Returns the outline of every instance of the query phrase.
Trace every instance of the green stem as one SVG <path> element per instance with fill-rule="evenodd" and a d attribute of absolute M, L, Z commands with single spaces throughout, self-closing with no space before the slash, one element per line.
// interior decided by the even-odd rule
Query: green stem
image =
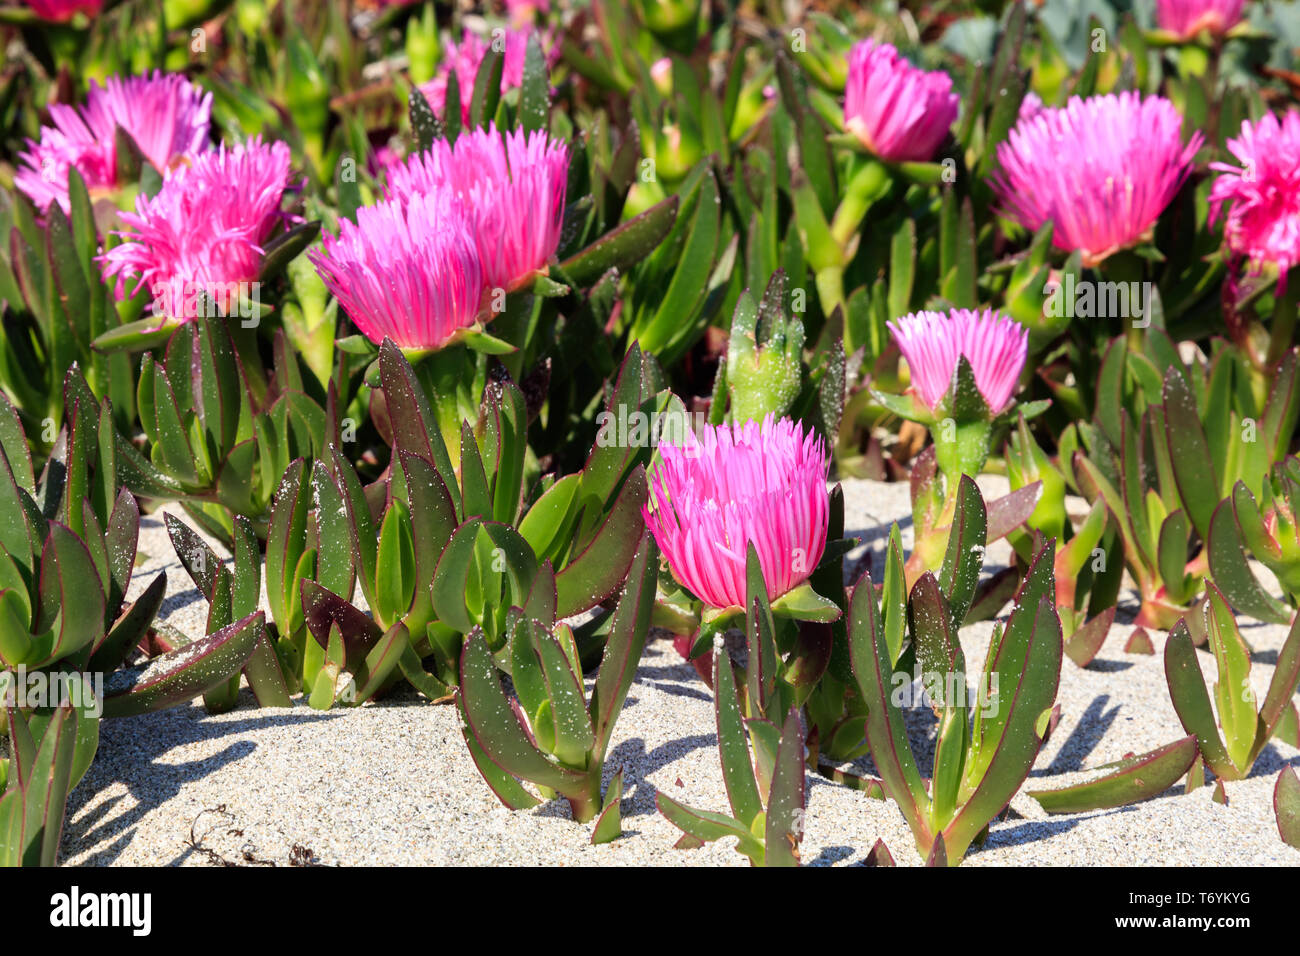
<path fill-rule="evenodd" d="M 1294 279 L 1287 285 L 1287 291 L 1276 300 L 1270 330 L 1270 337 L 1266 360 L 1268 369 L 1272 370 L 1281 360 L 1292 345 L 1297 318 L 1297 301 L 1300 296 L 1300 291 L 1297 287 L 1297 283 Z"/>
<path fill-rule="evenodd" d="M 241 357 L 241 364 L 254 406 L 258 408 L 262 407 L 267 396 L 268 382 L 261 358 L 256 326 L 246 327 L 237 315 L 226 318 L 226 325 L 235 347 L 235 353 Z"/>
<path fill-rule="evenodd" d="M 466 421 L 474 425 L 475 413 L 472 398 L 475 364 L 464 345 L 456 345 L 431 353 L 422 360 L 413 363 L 417 377 L 425 390 L 436 419 L 438 428 L 454 466 L 459 467 L 461 426 Z"/>
<path fill-rule="evenodd" d="M 598 763 L 593 771 L 588 773 L 586 793 L 566 794 L 576 821 L 580 823 L 586 823 L 595 818 L 601 811 L 602 800 L 600 787 L 601 781 L 601 767 Z"/>
<path fill-rule="evenodd" d="M 836 211 L 830 227 L 832 236 L 842 247 L 847 248 L 849 241 L 859 229 L 872 205 L 887 192 L 890 184 L 888 171 L 879 161 L 871 157 L 856 155 L 850 170 L 850 176 L 844 197 Z"/>
<path fill-rule="evenodd" d="M 843 279 L 844 269 L 842 265 L 827 266 L 817 271 L 815 281 L 823 312 L 828 318 L 836 308 L 845 306 Z M 844 345 L 846 353 L 851 355 L 858 344 L 850 341 L 849 323 L 845 314 L 845 340 Z M 847 308 L 842 309 L 847 314 Z"/>
<path fill-rule="evenodd" d="M 1135 285 L 1140 285 L 1145 279 L 1145 269 L 1143 261 L 1137 254 L 1130 250 L 1121 250 L 1107 258 L 1098 271 L 1107 281 Z M 1149 323 L 1150 315 L 1140 316 L 1129 315 L 1115 317 L 1120 320 L 1126 339 L 1131 350 L 1137 352 L 1144 352 L 1145 336 L 1145 325 L 1139 327 L 1134 320 L 1140 318 Z M 1128 303 L 1132 312 L 1132 300 Z M 1149 309 L 1149 303 L 1145 306 Z"/>

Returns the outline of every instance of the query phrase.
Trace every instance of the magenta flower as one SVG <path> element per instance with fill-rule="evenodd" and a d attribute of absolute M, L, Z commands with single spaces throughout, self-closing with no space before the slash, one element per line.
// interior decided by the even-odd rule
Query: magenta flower
<path fill-rule="evenodd" d="M 505 0 L 505 5 L 510 22 L 517 28 L 523 28 L 534 21 L 538 13 L 547 14 L 550 9 L 550 0 Z"/>
<path fill-rule="evenodd" d="M 180 75 L 157 72 L 146 76 L 108 77 L 103 88 L 92 79 L 85 104 L 79 108 L 60 103 L 49 106 L 53 126 L 42 128 L 39 143 L 28 140 L 28 150 L 20 155 L 23 164 L 14 177 L 14 184 L 43 211 L 56 200 L 66 213 L 69 209 L 67 180 L 69 167 L 78 169 L 92 194 L 117 189 L 115 130 L 120 125 L 133 139 L 143 155 L 161 173 L 181 159 L 207 149 L 212 97 Z"/>
<path fill-rule="evenodd" d="M 1082 99 L 1072 97 L 1064 108 L 1044 108 L 1017 123 L 997 150 L 999 168 L 991 179 L 1005 215 L 1033 232 L 1052 220 L 1054 245 L 1067 251 L 1082 250 L 1084 265 L 1094 266 L 1110 255 L 1150 237 L 1154 224 L 1189 174 L 1193 157 L 1204 141 L 1199 131 L 1183 146 L 1181 132 L 1182 119 L 1171 102 L 1155 95 L 1144 99 L 1134 91 Z"/>
<path fill-rule="evenodd" d="M 1244 0 L 1156 0 L 1156 20 L 1161 29 L 1174 34 L 1181 39 L 1190 39 L 1203 30 L 1208 30 L 1212 35 L 1221 36 L 1241 20 Z"/>
<path fill-rule="evenodd" d="M 913 389 L 932 411 L 946 398 L 960 359 L 964 354 L 971 365 L 976 385 L 992 413 L 996 415 L 1009 406 L 1027 355 L 1027 328 L 989 308 L 981 312 L 956 308 L 947 314 L 925 311 L 910 314 L 887 324 L 908 365 Z"/>
<path fill-rule="evenodd" d="M 367 159 L 367 171 L 372 177 L 379 178 L 387 174 L 389 170 L 402 164 L 405 157 L 389 144 L 383 144 L 373 149 Z"/>
<path fill-rule="evenodd" d="M 501 43 L 504 55 L 501 84 L 501 93 L 522 86 L 528 40 L 533 31 L 530 26 L 518 29 L 502 29 L 486 42 L 471 30 L 465 30 L 460 44 L 444 39 L 443 64 L 437 76 L 419 87 L 438 117 L 445 117 L 448 79 L 451 72 L 455 72 L 458 84 L 462 123 L 468 123 L 475 81 L 480 66 L 492 43 Z M 560 54 L 559 46 L 549 43 L 547 35 L 543 34 L 539 36 L 548 64 L 553 64 Z"/>
<path fill-rule="evenodd" d="M 103 0 L 23 0 L 23 5 L 27 6 L 40 19 L 47 22 L 60 23 L 66 22 L 81 11 L 91 17 L 96 16 L 102 8 Z"/>
<path fill-rule="evenodd" d="M 1255 267 L 1268 263 L 1276 264 L 1283 280 L 1287 271 L 1300 262 L 1300 113 L 1293 106 L 1280 121 L 1273 113 L 1265 114 L 1255 125 L 1243 120 L 1240 138 L 1227 140 L 1227 147 L 1241 163 L 1242 168 L 1218 162 L 1210 166 L 1220 173 L 1210 193 L 1210 219 L 1212 224 L 1226 211 L 1224 232 L 1227 246 L 1234 255 L 1247 257 Z"/>
<path fill-rule="evenodd" d="M 889 162 L 930 161 L 958 115 L 959 98 L 952 90 L 952 79 L 944 72 L 928 72 L 914 67 L 891 45 L 868 39 L 858 43 L 850 50 L 844 109 L 845 127 L 876 155 Z"/>
<path fill-rule="evenodd" d="M 290 186 L 290 150 L 283 142 L 265 144 L 256 136 L 245 145 L 208 151 L 168 173 L 155 197 L 139 196 L 134 213 L 121 213 L 125 229 L 115 234 L 125 240 L 102 255 L 104 279 L 115 278 L 118 299 L 147 288 L 152 296 L 154 314 L 180 320 L 191 318 L 200 292 L 221 301 L 238 287 L 241 295 L 259 278 L 265 244 L 295 219 L 280 211 L 283 194 Z M 127 279 L 136 279 L 128 294 Z"/>
<path fill-rule="evenodd" d="M 327 286 L 363 334 L 377 344 L 390 337 L 401 348 L 435 350 L 453 341 L 457 333 L 478 324 L 485 286 L 469 218 L 460 199 L 446 189 L 415 195 L 404 201 L 388 200 L 357 210 L 356 223 L 341 218 L 338 237 L 325 236 L 323 251 L 312 250 L 307 254 Z"/>
<path fill-rule="evenodd" d="M 1034 91 L 1028 91 L 1022 99 L 1018 112 L 1018 120 L 1022 121 L 1031 119 L 1039 113 L 1045 108 L 1041 98 Z"/>
<path fill-rule="evenodd" d="M 676 580 L 707 605 L 715 608 L 746 607 L 746 560 L 748 544 L 752 541 L 758 554 L 769 598 L 774 600 L 806 581 L 821 559 L 826 543 L 829 515 L 829 495 L 826 483 L 827 457 L 823 442 L 813 431 L 805 435 L 800 423 L 768 415 L 761 424 L 706 426 L 701 438 L 688 431 L 682 445 L 660 444 L 661 461 L 652 474 L 649 505 L 642 513 Z"/>
<path fill-rule="evenodd" d="M 492 126 L 462 133 L 453 145 L 438 139 L 429 150 L 412 156 L 403 164 L 390 169 L 387 196 L 401 200 L 426 192 L 448 189 L 463 201 L 471 221 L 486 285 L 511 291 L 545 271 L 559 244 L 565 204 L 569 158 L 567 146 L 539 131 L 528 135 L 519 130 L 502 135 Z"/>

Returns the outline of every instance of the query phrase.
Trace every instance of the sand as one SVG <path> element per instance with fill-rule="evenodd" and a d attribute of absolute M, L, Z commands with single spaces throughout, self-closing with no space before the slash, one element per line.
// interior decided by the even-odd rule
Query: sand
<path fill-rule="evenodd" d="M 291 709 L 258 709 L 246 688 L 235 711 L 212 717 L 197 702 L 158 714 L 103 722 L 99 756 L 69 801 L 61 861 L 72 865 L 355 864 L 404 865 L 747 865 L 726 841 L 689 852 L 672 848 L 680 833 L 653 809 L 656 789 L 698 808 L 726 812 L 709 691 L 661 633 L 650 641 L 615 732 L 605 773 L 625 768 L 624 836 L 611 844 L 590 846 L 590 826 L 574 823 L 563 800 L 515 813 L 501 805 L 478 775 L 464 747 L 454 707 L 432 705 L 410 691 L 357 709 L 317 712 L 299 702 Z M 1208 785 L 1185 795 L 1182 785 L 1136 807 L 1051 817 L 1022 792 L 966 864 L 970 866 L 1043 865 L 1300 865 L 1300 855 L 1278 837 L 1271 804 L 1272 786 L 1281 767 L 1300 765 L 1300 751 L 1275 741 L 1266 748 L 1249 779 L 1227 784 L 1228 806 L 1213 803 Z M 1029 786 L 1063 786 L 1128 753 L 1146 751 L 1184 736 L 1165 687 L 1162 658 L 1124 653 L 1137 602 L 1127 593 L 1105 646 L 1088 670 L 1065 661 L 1058 699 L 1063 718 L 1036 763 Z M 810 774 L 803 860 L 812 865 L 859 864 L 881 838 L 901 866 L 921 863 L 898 808 Z M 206 606 L 175 559 L 159 515 L 145 517 L 140 546 L 149 558 L 138 570 L 131 590 L 136 594 L 163 568 L 170 577 L 161 619 L 193 636 L 201 635 Z M 878 551 L 892 521 L 898 519 L 911 548 L 906 485 L 845 481 L 848 529 Z M 1243 631 L 1255 649 L 1252 682 L 1262 695 L 1286 629 L 1243 620 Z M 991 624 L 963 628 L 961 638 L 970 671 L 981 667 Z M 924 710 L 908 717 L 925 772 L 934 723 Z M 990 567 L 1007 562 L 1004 544 L 990 547 Z M 988 495 L 1005 490 L 1005 480 L 980 479 Z M 1213 676 L 1213 658 L 1201 652 L 1202 669 Z M 1165 635 L 1154 633 L 1158 653 Z"/>

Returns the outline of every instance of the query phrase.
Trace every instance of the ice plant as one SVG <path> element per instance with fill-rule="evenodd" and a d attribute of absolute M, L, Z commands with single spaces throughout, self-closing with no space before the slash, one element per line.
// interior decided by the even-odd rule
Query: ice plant
<path fill-rule="evenodd" d="M 1228 496 L 1216 506 L 1209 526 L 1207 552 L 1210 572 L 1215 582 L 1235 608 L 1260 620 L 1281 624 L 1289 623 L 1295 607 L 1300 603 L 1300 525 L 1296 522 L 1300 505 L 1300 459 L 1288 455 L 1274 466 L 1263 483 L 1261 500 L 1257 499 L 1244 481 L 1237 481 Z M 1245 551 L 1274 575 L 1288 603 L 1281 603 L 1259 582 Z"/>
<path fill-rule="evenodd" d="M 939 465 L 953 489 L 960 474 L 977 476 L 988 456 L 992 421 L 1008 412 L 1026 358 L 1028 334 L 1023 326 L 991 309 L 980 311 L 957 309 L 946 314 L 926 311 L 910 314 L 887 324 L 909 368 L 912 391 L 921 404 L 885 400 L 890 409 L 931 427 Z"/>
<path fill-rule="evenodd" d="M 1222 163 L 1210 164 L 1219 173 L 1210 195 L 1211 224 L 1223 218 L 1225 242 L 1233 256 L 1245 257 L 1255 269 L 1268 265 L 1275 265 L 1281 278 L 1300 261 L 1300 111 L 1293 107 L 1280 119 L 1274 113 L 1266 113 L 1256 124 L 1243 120 L 1240 138 L 1227 140 L 1227 146 L 1240 163 L 1240 167 Z"/>
<path fill-rule="evenodd" d="M 394 426 L 390 491 L 381 514 L 372 515 L 359 477 L 334 438 L 327 450 L 285 464 L 269 518 L 265 590 L 279 648 L 296 652 L 281 655 L 284 686 L 308 691 L 313 708 L 360 703 L 391 688 L 400 657 L 401 675 L 430 700 L 442 699 L 457 682 L 462 650 L 473 632 L 496 655 L 510 642 L 520 610 L 550 631 L 557 620 L 582 614 L 613 598 L 624 584 L 645 536 L 640 514 L 648 486 L 643 465 L 651 451 L 596 443 L 587 469 L 537 487 L 525 483 L 528 412 L 523 393 L 508 381 L 490 381 L 473 417 L 485 424 L 478 437 L 464 415 L 448 445 L 415 368 L 391 339 L 379 346 L 377 363 L 384 404 Z M 609 404 L 615 415 L 641 409 L 642 355 L 631 349 Z M 276 681 L 249 680 L 259 700 L 272 698 Z M 417 364 L 423 366 L 448 355 L 467 365 L 465 353 L 448 349 Z M 178 556 L 194 550 L 196 536 L 177 544 Z M 351 603 L 357 587 L 365 602 Z"/>
<path fill-rule="evenodd" d="M 134 213 L 122 213 L 125 229 L 117 233 L 124 241 L 102 256 L 104 279 L 116 279 L 116 293 L 120 299 L 147 288 L 155 318 L 184 321 L 195 316 L 202 294 L 221 304 L 245 306 L 248 295 L 255 294 L 266 246 L 291 220 L 280 208 L 284 192 L 290 185 L 290 150 L 283 142 L 268 144 L 256 136 L 246 144 L 209 151 L 170 172 L 155 197 L 139 196 Z"/>
<path fill-rule="evenodd" d="M 119 188 L 116 130 L 119 125 L 134 141 L 143 155 L 158 171 L 165 172 L 185 157 L 197 154 L 207 148 L 212 97 L 181 75 L 156 72 L 142 76 L 109 77 L 102 86 L 92 79 L 84 106 L 50 105 L 52 126 L 42 127 L 39 142 L 28 141 L 28 150 L 21 154 L 22 165 L 14 177 L 14 184 L 43 211 L 56 200 L 66 213 L 69 209 L 68 168 L 75 167 L 82 175 L 93 197 Z"/>
<path fill-rule="evenodd" d="M 450 76 L 455 73 L 462 122 L 468 123 L 476 78 L 480 67 L 492 44 L 498 44 L 504 56 L 501 80 L 501 93 L 522 86 L 528 40 L 532 32 L 532 28 L 506 29 L 486 41 L 470 30 L 465 30 L 459 44 L 449 40 L 444 41 L 443 67 L 431 81 L 419 87 L 439 117 L 446 116 L 446 102 Z M 548 61 L 558 55 L 558 49 L 548 53 Z M 543 36 L 543 49 L 548 46 Z"/>
<path fill-rule="evenodd" d="M 804 832 L 803 820 L 806 804 L 805 761 L 806 735 L 798 707 L 789 709 L 782 725 L 763 718 L 743 719 L 731 659 L 724 649 L 716 646 L 712 653 L 712 675 L 722 771 L 732 812 L 731 816 L 687 807 L 662 791 L 656 793 L 656 809 L 685 834 L 676 846 L 681 850 L 728 837 L 736 838 L 735 849 L 756 866 L 797 866 L 800 862 L 799 846 Z M 748 742 L 745 731 L 747 723 L 750 731 Z"/>
<path fill-rule="evenodd" d="M 462 733 L 477 768 L 502 803 L 511 809 L 530 809 L 541 802 L 519 782 L 530 781 L 548 795 L 566 797 L 577 822 L 594 820 L 592 844 L 613 841 L 621 834 L 620 807 L 624 779 L 620 768 L 602 795 L 603 770 L 615 724 L 632 683 L 648 634 L 655 591 L 657 557 L 652 540 L 642 532 L 621 598 L 612 618 L 590 697 L 585 693 L 583 671 L 574 634 L 567 624 L 522 617 L 516 619 L 506 648 L 517 704 L 505 697 L 492 651 L 480 630 L 471 633 L 460 656 L 457 701 L 462 718 Z"/>
<path fill-rule="evenodd" d="M 418 153 L 389 170 L 388 195 L 402 202 L 423 193 L 445 190 L 461 201 L 482 264 L 483 280 L 489 288 L 511 291 L 544 272 L 559 243 L 564 213 L 569 161 L 568 147 L 543 132 L 526 133 L 522 130 L 502 133 L 491 126 L 462 133 L 453 145 L 438 139 L 428 151 Z"/>
<path fill-rule="evenodd" d="M 1241 20 L 1244 0 L 1156 0 L 1156 19 L 1159 27 L 1181 39 L 1190 39 L 1205 29 L 1215 36 L 1221 36 Z"/>
<path fill-rule="evenodd" d="M 849 52 L 844 105 L 844 140 L 852 147 L 837 209 L 826 223 L 810 181 L 796 186 L 794 200 L 809 264 L 815 273 L 819 296 L 827 314 L 844 305 L 843 276 L 857 249 L 857 235 L 871 207 L 887 195 L 898 177 L 932 185 L 940 180 L 944 169 L 932 161 L 957 117 L 960 98 L 952 90 L 952 78 L 941 72 L 930 72 L 913 67 L 893 46 L 868 39 L 855 44 Z M 885 164 L 904 164 L 891 169 Z"/>
<path fill-rule="evenodd" d="M 1039 95 L 1031 90 L 1027 92 L 1021 102 L 1018 112 L 1018 120 L 1024 120 L 1031 119 L 1043 110 L 1045 107 Z"/>
<path fill-rule="evenodd" d="M 910 314 L 887 324 L 908 365 L 913 387 L 928 408 L 936 411 L 946 399 L 962 356 L 970 363 L 977 388 L 990 412 L 995 415 L 1005 410 L 1014 393 L 1026 358 L 1027 332 L 1021 325 L 991 309 L 982 311 L 956 309 L 947 314 L 926 311 Z"/>
<path fill-rule="evenodd" d="M 128 716 L 171 707 L 237 676 L 259 641 L 264 621 L 260 611 L 177 649 L 152 627 L 168 583 L 162 572 L 130 603 L 126 599 L 137 557 L 140 511 L 134 496 L 119 484 L 112 438 L 111 404 L 98 401 L 75 364 L 64 377 L 66 422 L 45 469 L 37 476 L 16 410 L 0 392 L 0 417 L 7 437 L 0 447 L 0 695 L 4 701 L 10 746 L 3 766 L 8 778 L 0 804 L 5 836 L 0 842 L 0 865 L 55 865 L 67 794 L 85 774 L 99 743 L 98 718 Z M 128 666 L 143 651 L 156 655 L 145 667 Z M 44 514 L 33 505 L 34 499 L 44 502 Z"/>
<path fill-rule="evenodd" d="M 806 331 L 797 313 L 786 315 L 784 303 L 786 281 L 784 272 L 777 270 L 759 304 L 747 289 L 737 303 L 729 336 L 726 360 L 715 389 L 715 401 L 723 402 L 722 388 L 729 403 L 727 420 L 733 423 L 760 420 L 768 414 L 785 415 L 799 395 L 804 379 L 803 348 Z"/>
<path fill-rule="evenodd" d="M 873 391 L 875 400 L 897 415 L 928 426 L 935 446 L 927 467 L 915 466 L 912 484 L 917 546 L 909 565 L 914 575 L 923 567 L 932 569 L 940 556 L 961 476 L 978 477 L 987 459 L 995 426 L 1013 423 L 1017 412 L 1030 417 L 1044 408 L 1030 405 L 1017 407 L 1012 400 L 1026 359 L 1028 332 L 1022 325 L 994 310 L 955 309 L 945 314 L 925 311 L 910 314 L 886 324 L 907 363 L 911 381 L 910 395 L 896 396 Z M 1037 482 L 1012 494 L 1026 493 L 1036 502 L 1042 486 Z M 944 479 L 936 482 L 935 466 Z"/>
<path fill-rule="evenodd" d="M 1198 621 L 1191 620 L 1192 614 L 1178 621 L 1171 631 L 1164 648 L 1165 669 L 1171 700 L 1186 732 L 1195 735 L 1206 766 L 1221 780 L 1244 780 L 1288 714 L 1296 684 L 1300 679 L 1300 619 L 1293 623 L 1277 656 L 1277 664 L 1262 700 L 1258 698 L 1251 681 L 1251 649 L 1244 640 L 1228 602 L 1213 582 L 1208 582 Z M 1218 679 L 1212 687 L 1207 687 L 1191 634 L 1193 626 L 1203 634 L 1215 658 Z"/>
<path fill-rule="evenodd" d="M 1064 108 L 1044 108 L 1019 121 L 996 151 L 999 168 L 991 178 L 1005 215 L 1033 233 L 1049 220 L 1054 224 L 1053 243 L 1066 251 L 1080 250 L 1085 266 L 1094 266 L 1116 252 L 1149 239 L 1157 219 L 1189 174 L 1192 158 L 1203 143 L 1203 135 L 1197 131 L 1184 146 L 1181 133 L 1182 119 L 1174 105 L 1164 98 L 1127 92 L 1081 99 L 1073 96 Z"/>
<path fill-rule="evenodd" d="M 826 544 L 829 504 L 826 482 L 827 454 L 821 438 L 797 422 L 768 415 L 761 423 L 752 421 L 736 425 L 706 426 L 700 438 L 688 431 L 681 444 L 660 445 L 661 462 L 652 475 L 649 504 L 643 514 L 677 581 L 714 610 L 746 607 L 746 549 L 751 542 L 757 550 L 769 599 L 776 600 L 804 584 L 820 560 Z"/>
<path fill-rule="evenodd" d="M 848 618 L 848 641 L 853 675 L 867 710 L 866 731 L 883 792 L 894 801 L 912 830 L 918 850 L 930 865 L 957 865 L 987 825 L 1004 809 L 1026 779 L 1044 739 L 1059 682 L 1062 654 L 1061 628 L 1053 607 L 1053 542 L 1046 543 L 1032 556 L 1005 626 L 995 625 L 982 672 L 971 687 L 958 632 L 974 597 L 983 559 L 988 515 L 973 479 L 962 478 L 954 539 L 940 576 L 925 572 L 905 599 L 902 587 L 886 585 L 879 600 L 868 572 L 853 589 Z M 938 719 L 932 778 L 923 782 L 909 740 L 894 679 L 905 623 L 926 696 Z"/>
<path fill-rule="evenodd" d="M 0 449 L 0 597 L 0 674 L 13 670 L 98 674 L 106 678 L 101 702 L 105 717 L 127 716 L 163 709 L 206 691 L 238 673 L 251 652 L 262 627 L 262 614 L 253 613 L 200 641 L 174 650 L 165 636 L 151 641 L 148 635 L 166 589 L 166 575 L 159 575 L 132 603 L 126 601 L 137 556 L 140 510 L 132 493 L 118 484 L 117 455 L 103 452 L 100 435 L 113 429 L 108 401 L 98 402 L 75 365 L 64 379 L 66 424 L 50 461 L 55 465 L 35 475 L 18 421 L 7 401 L 0 397 L 0 416 L 14 423 L 20 443 Z M 136 648 L 165 651 L 147 670 L 120 670 Z M 29 507 L 32 500 L 45 501 L 45 516 Z"/>
<path fill-rule="evenodd" d="M 930 161 L 957 117 L 960 98 L 952 90 L 952 80 L 945 72 L 921 70 L 911 65 L 892 45 L 868 39 L 855 45 L 849 53 L 849 71 L 845 91 L 844 117 L 846 129 L 855 136 L 873 153 L 889 162 Z"/>
<path fill-rule="evenodd" d="M 469 219 L 459 199 L 445 188 L 411 197 L 408 201 L 389 200 L 357 210 L 356 223 L 342 218 L 338 237 L 325 236 L 322 250 L 307 253 L 325 283 L 362 333 L 378 345 L 387 337 L 404 349 L 433 350 L 446 346 L 461 332 L 478 324 L 484 289 L 484 278 Z"/>

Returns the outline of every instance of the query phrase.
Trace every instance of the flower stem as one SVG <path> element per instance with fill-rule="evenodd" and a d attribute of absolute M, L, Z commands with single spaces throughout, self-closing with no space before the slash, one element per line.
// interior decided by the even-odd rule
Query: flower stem
<path fill-rule="evenodd" d="M 836 308 L 846 306 L 843 285 L 843 277 L 844 269 L 842 265 L 823 267 L 816 272 L 815 281 L 823 312 L 829 318 Z M 846 320 L 845 325 L 845 352 L 851 355 L 853 350 L 850 345 L 848 324 Z"/>
<path fill-rule="evenodd" d="M 1297 302 L 1298 296 L 1297 283 L 1293 281 L 1288 284 L 1286 291 L 1277 297 L 1270 328 L 1270 336 L 1266 359 L 1267 368 L 1271 370 L 1279 363 L 1292 344 L 1297 318 Z"/>
<path fill-rule="evenodd" d="M 858 231 L 872 205 L 888 191 L 890 181 L 888 171 L 879 161 L 871 157 L 856 155 L 850 168 L 850 176 L 844 197 L 835 213 L 830 227 L 832 236 L 842 247 L 847 248 L 849 242 Z"/>
<path fill-rule="evenodd" d="M 265 401 L 268 389 L 268 383 L 260 355 L 257 326 L 248 326 L 236 316 L 226 318 L 226 325 L 234 345 L 236 354 L 241 357 L 241 364 L 254 406 L 259 408 Z"/>

